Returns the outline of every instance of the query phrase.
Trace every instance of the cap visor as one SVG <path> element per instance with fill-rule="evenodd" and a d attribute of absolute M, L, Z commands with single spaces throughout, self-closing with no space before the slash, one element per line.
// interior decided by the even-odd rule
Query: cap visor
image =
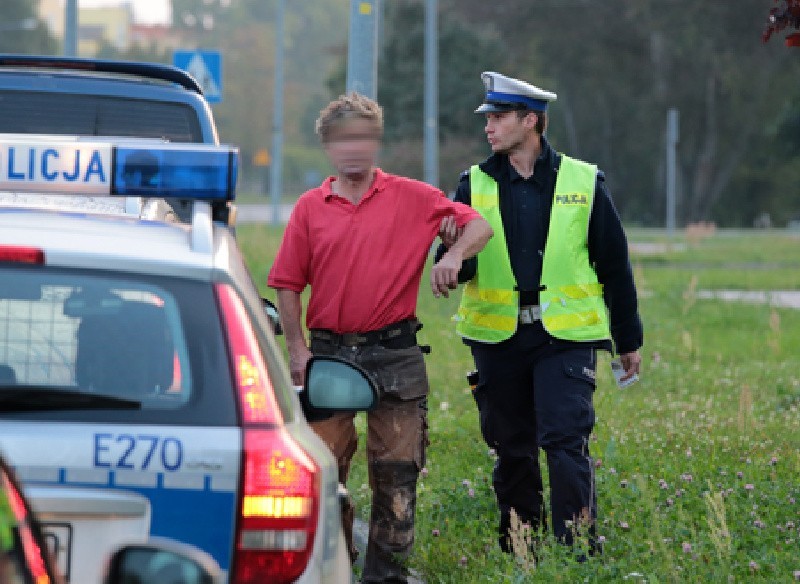
<path fill-rule="evenodd" d="M 517 110 L 522 108 L 518 105 L 508 104 L 484 103 L 473 112 L 477 114 L 492 113 L 499 113 Z"/>

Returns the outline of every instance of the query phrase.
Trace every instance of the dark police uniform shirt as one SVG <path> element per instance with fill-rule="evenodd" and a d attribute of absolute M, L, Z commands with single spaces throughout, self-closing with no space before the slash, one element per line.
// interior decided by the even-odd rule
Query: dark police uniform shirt
<path fill-rule="evenodd" d="M 555 183 L 561 158 L 543 136 L 541 154 L 535 163 L 533 174 L 526 179 L 519 175 L 511 164 L 507 155 L 495 153 L 478 166 L 496 180 L 499 186 L 500 209 L 512 268 L 521 294 L 520 301 L 522 305 L 538 305 L 538 293 Z M 590 260 L 604 289 L 604 297 L 610 313 L 610 327 L 617 353 L 627 353 L 637 349 L 643 345 L 643 329 L 638 313 L 637 295 L 628 253 L 628 244 L 619 217 L 608 192 L 602 171 L 598 174 L 588 236 L 588 248 Z M 472 204 L 468 170 L 461 176 L 454 201 Z M 474 277 L 477 266 L 477 258 L 464 261 L 459 277 L 459 282 L 465 282 Z M 611 349 L 610 343 L 596 343 L 599 348 Z M 446 250 L 441 244 L 437 252 L 437 260 Z"/>

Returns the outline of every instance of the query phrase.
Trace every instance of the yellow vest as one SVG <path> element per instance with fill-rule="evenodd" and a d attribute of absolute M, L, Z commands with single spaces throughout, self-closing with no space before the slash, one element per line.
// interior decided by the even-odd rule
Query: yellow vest
<path fill-rule="evenodd" d="M 539 294 L 544 328 L 554 337 L 570 341 L 587 341 L 610 339 L 608 314 L 603 298 L 602 287 L 589 261 L 588 248 L 588 228 L 594 196 L 597 167 L 563 155 L 554 191 L 547 241 L 545 246 L 541 278 L 543 289 Z M 495 235 L 478 255 L 476 276 L 465 286 L 456 320 L 458 333 L 464 338 L 487 343 L 497 343 L 508 339 L 516 332 L 519 320 L 519 298 L 508 252 L 499 205 L 499 189 L 495 180 L 475 165 L 470 168 L 471 204 L 493 228 Z"/>

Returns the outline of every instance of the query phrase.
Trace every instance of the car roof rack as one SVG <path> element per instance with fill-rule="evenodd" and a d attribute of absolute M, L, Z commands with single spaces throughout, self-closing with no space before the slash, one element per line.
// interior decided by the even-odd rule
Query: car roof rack
<path fill-rule="evenodd" d="M 190 91 L 203 95 L 203 90 L 195 79 L 187 72 L 172 66 L 154 63 L 62 57 L 27 55 L 0 54 L 0 68 L 5 67 L 50 69 L 121 74 L 129 75 L 175 83 Z"/>

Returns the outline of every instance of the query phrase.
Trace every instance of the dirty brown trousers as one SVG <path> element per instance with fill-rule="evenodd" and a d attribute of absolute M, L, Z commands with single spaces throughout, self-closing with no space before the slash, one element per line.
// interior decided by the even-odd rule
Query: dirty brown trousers
<path fill-rule="evenodd" d="M 362 583 L 407 583 L 406 563 L 413 544 L 417 477 L 425 462 L 425 449 L 427 445 L 427 397 L 429 386 L 422 353 L 413 336 L 408 336 L 411 342 L 402 343 L 400 348 L 390 343 L 361 346 L 338 346 L 332 342 L 312 338 L 311 350 L 314 355 L 338 356 L 360 365 L 372 376 L 378 384 L 380 395 L 378 406 L 367 414 L 367 457 L 372 500 L 368 541 Z M 346 485 L 352 458 L 357 450 L 358 438 L 354 423 L 355 413 L 341 412 L 325 420 L 312 422 L 311 426 L 328 446 L 338 463 L 339 481 Z M 357 556 L 353 542 L 354 507 L 350 504 L 343 508 L 342 521 L 352 560 Z"/>

